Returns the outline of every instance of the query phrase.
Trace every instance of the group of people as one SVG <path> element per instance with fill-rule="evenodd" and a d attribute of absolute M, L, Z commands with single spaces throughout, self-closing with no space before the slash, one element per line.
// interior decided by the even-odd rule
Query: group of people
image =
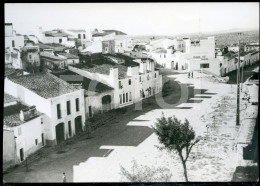
<path fill-rule="evenodd" d="M 191 78 L 189 77 L 193 78 L 193 72 L 189 73 L 191 72 L 188 73 L 188 78 Z"/>

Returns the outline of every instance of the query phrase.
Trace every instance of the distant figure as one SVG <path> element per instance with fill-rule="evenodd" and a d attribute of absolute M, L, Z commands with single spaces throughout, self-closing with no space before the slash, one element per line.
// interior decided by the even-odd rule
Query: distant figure
<path fill-rule="evenodd" d="M 191 78 L 193 78 L 193 72 L 191 72 Z"/>
<path fill-rule="evenodd" d="M 64 172 L 63 174 L 63 181 L 65 184 L 66 181 L 66 177 Z"/>
<path fill-rule="evenodd" d="M 190 78 L 190 71 L 188 74 L 188 78 Z"/>

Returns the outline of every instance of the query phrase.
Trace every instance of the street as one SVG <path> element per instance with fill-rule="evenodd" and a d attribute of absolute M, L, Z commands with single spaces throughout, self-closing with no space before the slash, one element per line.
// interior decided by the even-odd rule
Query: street
<path fill-rule="evenodd" d="M 170 81 L 171 92 L 165 97 L 156 101 L 154 97 L 147 99 L 143 101 L 142 110 L 135 110 L 133 105 L 129 106 L 126 113 L 122 114 L 118 114 L 112 122 L 99 128 L 92 132 L 90 140 L 84 136 L 74 143 L 68 144 L 63 147 L 63 153 L 58 153 L 57 149 L 29 165 L 29 171 L 24 167 L 18 167 L 3 176 L 6 182 L 62 182 L 62 173 L 66 172 L 67 182 L 88 182 L 127 181 L 120 175 L 120 166 L 130 167 L 133 159 L 140 163 L 150 165 L 160 165 L 168 167 L 172 170 L 172 175 L 171 181 L 184 181 L 182 166 L 177 155 L 173 157 L 165 152 L 160 151 L 154 146 L 159 144 L 157 138 L 153 132 L 152 126 L 156 120 L 163 112 L 166 117 L 174 115 L 181 119 L 187 118 L 194 129 L 197 136 L 202 136 L 204 140 L 197 144 L 193 149 L 187 163 L 188 173 L 190 181 L 230 181 L 235 170 L 237 158 L 234 152 L 231 148 L 233 139 L 239 129 L 235 125 L 235 94 L 236 87 L 226 84 L 216 84 L 193 78 L 188 79 L 186 74 L 169 75 Z M 187 95 L 188 99 L 179 99 L 183 94 Z M 73 166 L 78 166 L 77 171 L 73 171 Z M 167 108 L 161 108 L 165 101 Z M 215 115 L 214 126 L 212 116 Z M 206 125 L 211 125 L 208 131 Z M 180 87 L 187 87 L 183 89 Z"/>

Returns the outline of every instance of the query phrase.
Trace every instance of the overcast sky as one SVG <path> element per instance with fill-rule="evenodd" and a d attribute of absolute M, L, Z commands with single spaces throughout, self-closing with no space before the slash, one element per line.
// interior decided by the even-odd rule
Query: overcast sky
<path fill-rule="evenodd" d="M 21 4 L 17 3 L 5 4 L 5 23 L 13 23 L 13 26 L 17 33 L 26 34 L 37 26 L 42 26 L 43 30 L 48 30 L 57 28 L 84 29 L 91 29 L 95 28 L 102 29 L 114 29 L 122 31 L 128 34 L 141 35 L 145 34 L 160 35 L 166 34 L 169 35 L 194 32 L 202 32 L 227 30 L 237 28 L 259 28 L 259 3 L 244 3 L 239 3 L 88 3 L 84 4 L 80 3 L 56 4 L 31 4 Z"/>

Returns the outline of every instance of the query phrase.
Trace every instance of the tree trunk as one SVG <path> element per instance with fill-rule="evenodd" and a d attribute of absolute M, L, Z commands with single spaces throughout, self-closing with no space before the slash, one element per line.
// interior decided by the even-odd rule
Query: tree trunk
<path fill-rule="evenodd" d="M 186 162 L 184 161 L 182 161 L 183 166 L 184 170 L 184 175 L 186 183 L 187 182 L 189 182 L 188 179 L 186 166 Z"/>

